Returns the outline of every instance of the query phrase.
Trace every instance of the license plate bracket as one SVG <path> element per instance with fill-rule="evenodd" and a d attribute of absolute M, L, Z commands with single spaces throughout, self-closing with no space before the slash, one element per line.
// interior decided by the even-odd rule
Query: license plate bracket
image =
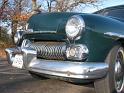
<path fill-rule="evenodd" d="M 23 66 L 23 56 L 20 54 L 16 54 L 14 60 L 12 64 L 13 67 L 22 68 Z"/>

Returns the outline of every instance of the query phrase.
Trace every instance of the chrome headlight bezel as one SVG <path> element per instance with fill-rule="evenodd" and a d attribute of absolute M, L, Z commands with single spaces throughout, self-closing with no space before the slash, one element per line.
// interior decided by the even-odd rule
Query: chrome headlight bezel
<path fill-rule="evenodd" d="M 76 60 L 80 61 L 85 60 L 88 58 L 89 51 L 86 45 L 81 44 L 75 45 L 72 44 L 72 45 L 67 46 L 66 53 L 66 58 L 70 60 Z"/>
<path fill-rule="evenodd" d="M 85 23 L 83 19 L 80 15 L 75 15 L 71 17 L 70 17 L 67 22 L 66 25 L 65 29 L 67 37 L 68 38 L 71 40 L 79 39 L 80 38 L 83 31 L 85 31 Z"/>

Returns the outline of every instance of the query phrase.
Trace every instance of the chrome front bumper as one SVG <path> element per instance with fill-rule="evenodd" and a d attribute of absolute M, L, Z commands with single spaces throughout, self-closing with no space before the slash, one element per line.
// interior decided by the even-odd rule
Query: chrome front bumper
<path fill-rule="evenodd" d="M 6 52 L 8 60 L 9 63 L 12 64 L 15 56 L 17 54 L 21 54 L 23 57 L 24 64 L 23 65 L 23 69 L 24 69 L 35 72 L 42 74 L 52 75 L 55 76 L 71 78 L 78 79 L 96 79 L 105 77 L 108 71 L 108 65 L 106 63 L 100 62 L 80 62 L 64 61 L 47 60 L 39 59 L 37 57 L 37 52 L 35 50 L 27 48 L 24 48 L 20 50 L 20 49 L 9 48 L 5 50 L 7 51 Z"/>

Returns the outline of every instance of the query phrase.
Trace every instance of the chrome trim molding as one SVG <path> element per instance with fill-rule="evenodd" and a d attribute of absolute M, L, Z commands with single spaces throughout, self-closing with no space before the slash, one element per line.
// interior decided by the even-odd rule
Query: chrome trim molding
<path fill-rule="evenodd" d="M 124 35 L 118 33 L 112 32 L 107 32 L 103 34 L 107 35 L 112 36 L 114 37 L 117 37 L 124 38 Z"/>
<path fill-rule="evenodd" d="M 37 72 L 43 74 L 53 75 L 63 77 L 68 77 L 78 79 L 95 79 L 102 78 L 107 75 L 108 69 L 108 65 L 105 63 L 100 63 L 96 62 L 98 63 L 92 62 L 80 62 L 64 61 L 47 60 L 38 59 L 37 57 L 37 53 L 36 50 L 28 48 L 22 48 L 21 53 L 19 49 L 18 47 L 18 50 L 13 48 L 8 48 L 7 50 L 6 48 L 7 57 L 10 64 L 12 64 L 14 57 L 13 55 L 17 54 L 15 53 L 20 53 L 24 56 L 23 57 L 24 64 L 23 68 L 27 70 Z"/>
<path fill-rule="evenodd" d="M 34 34 L 47 33 L 53 33 L 54 34 L 58 32 L 54 30 L 55 31 L 50 30 L 52 31 L 33 31 L 33 29 L 28 29 L 26 33 L 27 34 Z"/>

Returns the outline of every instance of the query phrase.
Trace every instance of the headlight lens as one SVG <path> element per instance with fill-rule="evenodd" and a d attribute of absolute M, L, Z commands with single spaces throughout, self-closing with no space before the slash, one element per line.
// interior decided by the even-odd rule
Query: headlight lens
<path fill-rule="evenodd" d="M 73 16 L 68 20 L 65 28 L 66 32 L 68 38 L 72 40 L 77 39 L 79 36 L 80 38 L 80 36 L 82 32 L 83 30 L 84 32 L 85 23 L 82 17 L 78 15 L 75 15 Z"/>
<path fill-rule="evenodd" d="M 24 32 L 25 31 L 17 31 L 14 37 L 14 42 L 15 44 L 19 44 L 20 41 Z"/>
<path fill-rule="evenodd" d="M 66 54 L 67 59 L 74 60 L 83 60 L 87 59 L 89 52 L 89 51 L 86 45 L 80 45 L 82 44 L 78 45 L 71 45 L 67 47 Z"/>

